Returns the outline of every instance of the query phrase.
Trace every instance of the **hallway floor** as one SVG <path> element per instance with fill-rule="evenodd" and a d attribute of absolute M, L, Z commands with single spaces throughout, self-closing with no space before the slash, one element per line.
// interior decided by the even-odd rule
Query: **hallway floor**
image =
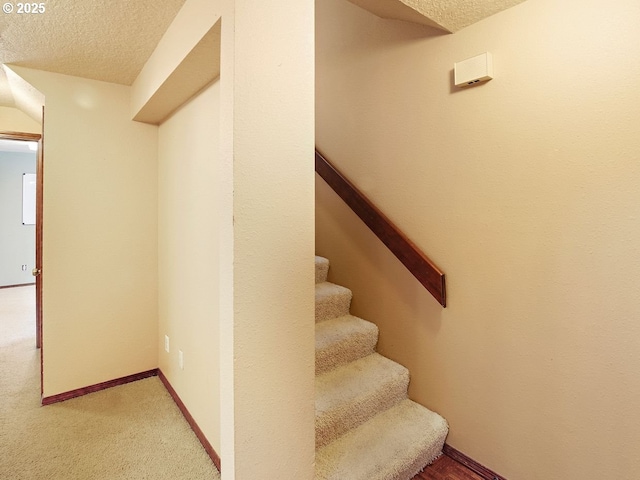
<path fill-rule="evenodd" d="M 35 346 L 35 287 L 0 288 L 0 423 L 0 478 L 15 480 L 127 480 L 150 478 L 157 480 L 187 480 L 220 479 L 218 472 L 174 402 L 158 378 L 153 377 L 93 393 L 44 407 L 40 403 L 40 353 Z M 45 362 L 47 353 L 45 341 L 44 350 Z"/>

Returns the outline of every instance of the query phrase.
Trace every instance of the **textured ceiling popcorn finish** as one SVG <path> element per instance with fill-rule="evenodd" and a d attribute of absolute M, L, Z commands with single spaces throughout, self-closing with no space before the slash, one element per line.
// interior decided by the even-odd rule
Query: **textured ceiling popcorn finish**
<path fill-rule="evenodd" d="M 349 0 L 353 3 L 380 17 L 420 23 L 450 32 L 454 32 L 504 10 L 523 2 L 525 0 Z"/>
<path fill-rule="evenodd" d="M 17 13 L 18 3 L 11 3 L 15 10 L 11 13 L 0 13 L 0 64 L 18 66 L 127 85 L 133 83 L 185 1 L 181 0 L 46 0 L 43 13 Z M 525 0 L 349 0 L 378 16 L 423 24 L 449 32 L 454 32 L 494 14 L 518 4 Z M 41 116 L 37 101 L 33 101 L 33 92 L 24 92 L 25 88 L 11 81 L 11 72 L 0 68 L 0 105 L 20 108 L 36 120 Z M 157 121 L 159 116 L 155 115 L 152 120 Z"/>
<path fill-rule="evenodd" d="M 74 0 L 46 0 L 44 13 L 17 14 L 17 2 L 13 14 L 0 13 L 0 63 L 14 65 L 127 85 L 131 85 L 135 79 L 185 0 L 112 0 L 108 1 Z"/>

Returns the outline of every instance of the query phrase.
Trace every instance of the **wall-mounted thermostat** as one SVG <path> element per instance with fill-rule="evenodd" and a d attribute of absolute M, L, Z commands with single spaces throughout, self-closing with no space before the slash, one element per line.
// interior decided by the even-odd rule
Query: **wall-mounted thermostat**
<path fill-rule="evenodd" d="M 456 87 L 466 87 L 474 85 L 481 82 L 487 81 L 493 78 L 493 65 L 491 53 L 486 52 L 463 61 L 454 63 L 454 82 Z"/>

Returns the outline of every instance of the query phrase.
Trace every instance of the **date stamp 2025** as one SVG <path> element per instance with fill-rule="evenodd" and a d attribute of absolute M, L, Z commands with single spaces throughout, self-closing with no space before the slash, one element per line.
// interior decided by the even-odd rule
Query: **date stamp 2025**
<path fill-rule="evenodd" d="M 13 13 L 21 15 L 26 14 L 44 14 L 46 11 L 46 3 L 15 3 L 7 2 L 2 5 L 2 11 L 6 14 L 11 14 Z"/>

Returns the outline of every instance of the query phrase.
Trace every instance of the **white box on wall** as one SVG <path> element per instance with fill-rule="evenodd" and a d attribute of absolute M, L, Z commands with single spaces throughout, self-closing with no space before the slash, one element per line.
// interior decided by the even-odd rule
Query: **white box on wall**
<path fill-rule="evenodd" d="M 454 63 L 454 84 L 458 87 L 467 87 L 482 82 L 487 81 L 493 78 L 493 66 L 492 55 L 487 52 L 462 61 Z"/>

